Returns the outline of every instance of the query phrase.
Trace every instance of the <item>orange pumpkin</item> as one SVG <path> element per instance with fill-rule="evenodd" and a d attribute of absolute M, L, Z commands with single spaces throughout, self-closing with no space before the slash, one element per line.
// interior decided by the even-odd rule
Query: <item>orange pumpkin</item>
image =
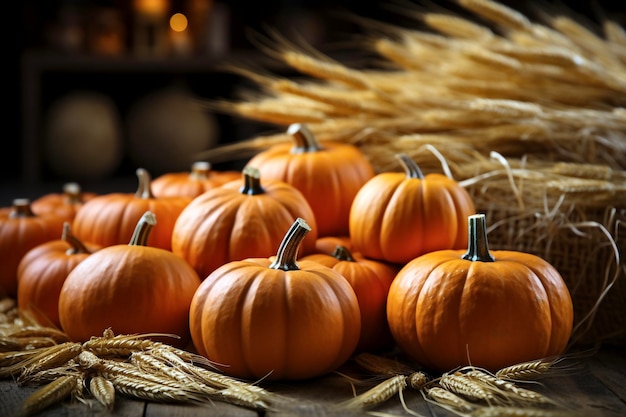
<path fill-rule="evenodd" d="M 350 251 L 352 250 L 352 246 L 351 241 L 349 236 L 324 236 L 320 237 L 316 240 L 315 249 L 316 253 L 331 255 L 336 250 L 337 246 L 341 246 L 345 248 Z"/>
<path fill-rule="evenodd" d="M 68 275 L 77 265 L 100 247 L 95 245 L 85 245 L 72 234 L 69 222 L 65 222 L 61 238 L 40 244 L 27 252 L 21 260 L 18 267 L 18 282 L 17 297 L 18 307 L 25 311 L 29 311 L 41 324 L 60 328 L 61 326 L 58 315 L 58 301 L 61 288 Z"/>
<path fill-rule="evenodd" d="M 204 280 L 194 296 L 190 310 L 190 326 L 193 343 L 198 352 L 214 362 L 219 369 L 232 376 L 250 379 L 266 378 L 270 380 L 299 380 L 311 378 L 333 371 L 349 358 L 357 346 L 361 324 L 357 297 L 347 280 L 332 269 L 312 261 L 297 262 L 298 247 L 310 228 L 303 219 L 298 218 L 286 234 L 275 258 L 256 258 L 230 262 L 218 268 Z"/>
<path fill-rule="evenodd" d="M 146 211 L 152 212 L 158 217 L 159 222 L 154 228 L 149 237 L 148 245 L 164 249 L 171 250 L 172 231 L 177 217 L 192 199 L 188 197 L 154 197 L 151 188 L 151 177 L 145 169 L 140 168 L 136 171 L 138 178 L 138 188 L 136 193 L 114 193 L 100 195 L 89 200 L 78 211 L 73 222 L 72 227 L 75 235 L 84 242 L 97 244 L 103 247 L 126 243 L 131 239 L 133 228 Z"/>
<path fill-rule="evenodd" d="M 79 184 L 74 182 L 63 184 L 63 193 L 50 193 L 42 196 L 33 201 L 31 205 L 33 212 L 39 214 L 52 213 L 66 220 L 71 222 L 79 208 L 87 201 L 97 195 L 96 193 L 87 192 L 83 192 Z"/>
<path fill-rule="evenodd" d="M 111 328 L 115 334 L 155 333 L 178 336 L 162 340 L 178 347 L 185 347 L 189 342 L 189 308 L 194 294 L 200 283 L 198 275 L 183 259 L 164 249 L 147 246 L 149 234 L 156 223 L 155 215 L 147 211 L 138 222 L 129 243 L 106 247 L 94 253 L 77 265 L 68 275 L 61 289 L 59 297 L 59 318 L 63 330 L 72 341 L 85 341 L 94 336 L 101 336 L 106 328 Z"/>
<path fill-rule="evenodd" d="M 252 167 L 248 167 L 243 170 L 243 180 L 232 181 L 217 188 L 212 189 L 197 197 L 183 210 L 175 224 L 172 235 L 172 251 L 190 263 L 203 279 L 218 267 L 228 262 L 253 257 L 268 257 L 272 255 L 281 242 L 286 229 L 292 224 L 294 218 L 299 217 L 306 218 L 313 229 L 308 235 L 302 245 L 303 253 L 310 253 L 314 251 L 316 237 L 315 220 L 312 210 L 305 198 L 296 188 L 282 181 L 270 180 L 261 183 L 259 171 Z"/>
<path fill-rule="evenodd" d="M 53 214 L 36 215 L 31 208 L 31 201 L 27 199 L 15 199 L 10 210 L 0 210 L 0 294 L 14 298 L 17 296 L 17 278 L 18 266 L 22 258 L 29 250 L 42 243 L 56 239 L 61 235 L 64 221 L 59 217 Z"/>
<path fill-rule="evenodd" d="M 444 175 L 435 173 L 424 176 L 415 162 L 405 154 L 396 155 L 405 169 L 405 173 L 395 172 L 380 173 L 366 183 L 354 198 L 350 213 L 349 233 L 354 250 L 360 252 L 366 257 L 399 264 L 403 264 L 427 252 L 445 249 L 460 249 L 467 245 L 467 217 L 475 212 L 474 204 L 469 193 L 455 181 Z"/>
<path fill-rule="evenodd" d="M 506 366 L 561 354 L 565 349 L 572 332 L 573 316 L 572 301 L 567 287 L 557 270 L 546 261 L 532 254 L 512 251 L 489 251 L 484 214 L 469 217 L 469 250 L 445 250 L 428 253 L 409 262 L 400 270 L 390 288 L 387 304 L 388 321 L 394 338 L 401 349 L 423 365 L 441 371 L 446 371 L 469 364 L 494 371 Z"/>
<path fill-rule="evenodd" d="M 246 165 L 258 168 L 265 179 L 282 180 L 294 186 L 303 193 L 315 213 L 319 236 L 336 235 L 347 235 L 350 208 L 353 198 L 364 183 L 374 176 L 374 171 L 370 162 L 356 146 L 346 143 L 327 141 L 320 144 L 306 126 L 301 124 L 292 124 L 286 132 L 293 137 L 295 144 L 288 143 L 276 145 L 252 157 Z"/>
<path fill-rule="evenodd" d="M 233 180 L 241 178 L 241 172 L 233 170 L 225 171 L 220 171 L 212 170 L 210 162 L 200 161 L 193 163 L 190 172 L 183 172 L 167 173 L 155 178 L 152 182 L 152 188 L 153 194 L 157 197 L 163 197 L 178 196 L 194 198 L 208 190 L 216 187 Z"/>
<path fill-rule="evenodd" d="M 374 260 L 368 259 L 357 253 L 352 253 L 345 247 L 340 245 L 335 248 L 332 254 L 314 254 L 302 257 L 301 262 L 307 260 L 318 262 L 333 269 L 346 278 L 354 290 L 358 300 L 361 316 L 362 327 L 357 351 L 377 351 L 393 346 L 393 340 L 387 323 L 386 304 L 389 288 L 399 268 L 397 266 Z"/>

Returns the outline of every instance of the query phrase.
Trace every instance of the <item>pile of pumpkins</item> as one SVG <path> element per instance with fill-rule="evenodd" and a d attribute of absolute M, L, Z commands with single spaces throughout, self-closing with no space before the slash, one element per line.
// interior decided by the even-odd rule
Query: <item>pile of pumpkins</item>
<path fill-rule="evenodd" d="M 485 215 L 477 214 L 470 195 L 454 180 L 437 172 L 424 175 L 410 156 L 398 154 L 399 171 L 376 173 L 360 149 L 348 143 L 319 143 L 304 124 L 293 124 L 287 130 L 293 141 L 258 152 L 241 171 L 213 171 L 208 163 L 198 163 L 188 173 L 168 173 L 152 180 L 146 170 L 139 168 L 137 193 L 83 194 L 77 187 L 33 201 L 15 200 L 14 206 L 0 210 L 0 288 L 43 323 L 61 328 L 73 341 L 84 341 L 110 327 L 116 334 L 156 334 L 175 346 L 194 348 L 227 374 L 247 379 L 298 380 L 319 376 L 336 369 L 357 352 L 378 352 L 397 347 L 428 369 L 446 371 L 469 363 L 491 369 L 560 354 L 565 350 L 572 331 L 573 309 L 569 290 L 554 266 L 531 254 L 511 251 L 489 251 Z"/>

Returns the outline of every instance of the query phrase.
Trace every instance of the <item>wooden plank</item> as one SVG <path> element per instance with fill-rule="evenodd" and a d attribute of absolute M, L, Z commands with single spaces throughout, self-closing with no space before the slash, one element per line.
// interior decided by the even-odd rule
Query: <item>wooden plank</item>
<path fill-rule="evenodd" d="M 589 364 L 590 369 L 594 376 L 599 380 L 611 391 L 626 404 L 626 348 L 611 347 L 605 348 L 598 352 L 592 359 Z"/>
<path fill-rule="evenodd" d="M 145 417 L 190 417 L 209 416 L 232 417 L 258 417 L 260 413 L 245 408 L 222 402 L 216 401 L 212 403 L 199 405 L 189 404 L 173 404 L 147 403 Z"/>
<path fill-rule="evenodd" d="M 562 375 L 557 374 L 540 381 L 545 386 L 541 389 L 546 395 L 582 415 L 592 417 L 623 417 L 626 412 L 626 404 L 602 383 L 594 374 L 591 368 L 592 357 L 578 360 L 579 367 Z"/>

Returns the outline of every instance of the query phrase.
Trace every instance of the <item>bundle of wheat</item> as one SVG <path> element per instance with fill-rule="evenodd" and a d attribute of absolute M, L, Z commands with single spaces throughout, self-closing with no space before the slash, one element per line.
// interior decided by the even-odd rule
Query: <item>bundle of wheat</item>
<path fill-rule="evenodd" d="M 347 65 L 312 48 L 272 33 L 258 46 L 302 76 L 289 78 L 239 66 L 228 68 L 252 80 L 258 88 L 232 101 L 206 101 L 207 106 L 222 112 L 271 124 L 282 130 L 291 123 L 307 123 L 320 142 L 331 140 L 355 143 L 368 157 L 377 171 L 399 170 L 394 155 L 402 152 L 413 158 L 424 171 L 441 169 L 463 183 L 474 196 L 477 209 L 489 215 L 491 245 L 539 254 L 560 269 L 573 294 L 578 324 L 575 341 L 626 343 L 625 320 L 626 266 L 619 256 L 626 248 L 623 227 L 626 211 L 626 68 L 626 30 L 599 9 L 597 19 L 590 21 L 561 6 L 545 5 L 534 9 L 531 3 L 527 14 L 492 0 L 457 0 L 449 6 L 406 4 L 399 6 L 404 17 L 414 17 L 414 28 L 362 19 L 372 31 L 359 46 L 373 53 L 378 60 L 366 68 Z M 216 160 L 255 153 L 273 144 L 289 140 L 285 133 L 263 135 L 207 151 L 201 157 Z"/>

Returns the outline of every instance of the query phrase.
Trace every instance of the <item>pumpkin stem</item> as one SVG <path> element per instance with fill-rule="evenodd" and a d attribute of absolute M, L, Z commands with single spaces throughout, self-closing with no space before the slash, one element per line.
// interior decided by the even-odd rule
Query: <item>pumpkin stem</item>
<path fill-rule="evenodd" d="M 290 135 L 294 138 L 295 144 L 291 151 L 292 154 L 297 154 L 301 153 L 314 152 L 321 150 L 322 148 L 313 134 L 306 125 L 299 123 L 294 123 L 289 126 L 287 132 Z"/>
<path fill-rule="evenodd" d="M 194 179 L 199 180 L 205 180 L 208 178 L 211 167 L 210 163 L 206 161 L 197 161 L 192 164 L 190 176 Z"/>
<path fill-rule="evenodd" d="M 135 194 L 137 198 L 147 199 L 154 198 L 151 188 L 151 177 L 147 170 L 139 168 L 135 171 L 139 181 L 138 188 Z"/>
<path fill-rule="evenodd" d="M 411 178 L 422 179 L 424 178 L 423 174 L 415 161 L 405 153 L 399 153 L 394 156 L 400 161 L 400 162 L 406 172 L 407 178 Z"/>
<path fill-rule="evenodd" d="M 147 241 L 151 230 L 156 224 L 156 218 L 154 214 L 150 211 L 146 211 L 142 216 L 138 222 L 131 238 L 129 245 L 134 246 L 147 246 Z"/>
<path fill-rule="evenodd" d="M 300 244 L 311 228 L 303 218 L 297 218 L 285 235 L 279 247 L 276 258 L 269 267 L 273 269 L 280 269 L 286 271 L 299 269 L 297 262 L 297 256 Z"/>
<path fill-rule="evenodd" d="M 82 202 L 81 193 L 81 188 L 79 184 L 75 182 L 70 182 L 63 185 L 63 192 L 65 199 L 66 204 L 79 204 Z"/>
<path fill-rule="evenodd" d="M 265 193 L 265 189 L 261 186 L 260 177 L 260 172 L 257 168 L 251 167 L 245 167 L 243 170 L 244 181 L 244 185 L 239 190 L 242 194 L 253 195 L 261 194 Z"/>
<path fill-rule="evenodd" d="M 71 226 L 69 222 L 64 222 L 62 233 L 62 240 L 68 243 L 70 247 L 66 252 L 68 255 L 84 253 L 90 254 L 91 252 L 87 248 L 71 231 Z"/>
<path fill-rule="evenodd" d="M 32 211 L 31 204 L 31 200 L 23 198 L 13 199 L 13 204 L 8 218 L 35 217 L 37 215 Z"/>
<path fill-rule="evenodd" d="M 342 245 L 337 245 L 335 249 L 331 255 L 337 259 L 343 261 L 355 262 L 355 260 L 352 255 L 348 248 Z"/>
<path fill-rule="evenodd" d="M 465 260 L 487 262 L 494 262 L 495 260 L 489 251 L 488 244 L 486 222 L 484 214 L 476 214 L 468 216 L 468 251 L 461 257 Z"/>

